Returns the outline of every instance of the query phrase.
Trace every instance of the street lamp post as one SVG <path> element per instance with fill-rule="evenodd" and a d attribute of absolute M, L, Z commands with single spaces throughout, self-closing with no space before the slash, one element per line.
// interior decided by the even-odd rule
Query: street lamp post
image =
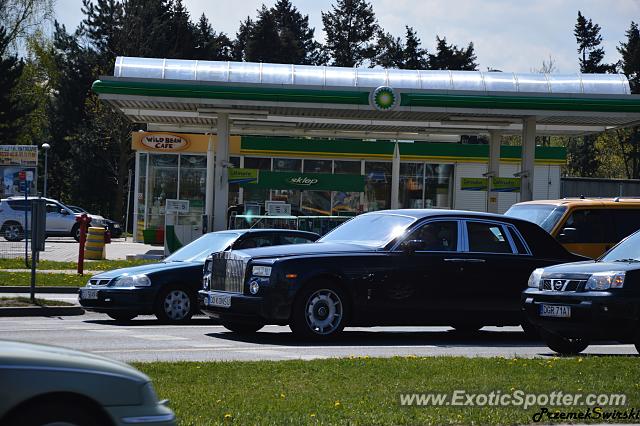
<path fill-rule="evenodd" d="M 47 143 L 45 143 L 41 146 L 44 151 L 45 156 L 44 173 L 44 175 L 43 196 L 46 197 L 47 195 L 47 178 L 48 172 L 47 174 L 48 162 L 48 150 L 50 149 L 50 145 Z"/>

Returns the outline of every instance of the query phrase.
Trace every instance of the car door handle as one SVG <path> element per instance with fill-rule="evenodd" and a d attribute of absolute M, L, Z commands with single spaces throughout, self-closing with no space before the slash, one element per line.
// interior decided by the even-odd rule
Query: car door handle
<path fill-rule="evenodd" d="M 443 260 L 446 262 L 461 263 L 484 263 L 485 259 L 462 258 L 447 258 Z"/>

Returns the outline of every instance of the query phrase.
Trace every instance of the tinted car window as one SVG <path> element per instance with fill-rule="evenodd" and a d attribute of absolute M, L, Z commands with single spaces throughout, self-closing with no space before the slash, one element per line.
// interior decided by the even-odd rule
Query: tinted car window
<path fill-rule="evenodd" d="M 47 203 L 46 205 L 46 209 L 47 213 L 60 213 L 61 207 L 56 204 L 52 203 Z"/>
<path fill-rule="evenodd" d="M 252 236 L 245 239 L 241 241 L 236 245 L 234 245 L 234 249 L 244 249 L 262 247 L 271 246 L 275 245 L 274 236 L 268 235 L 262 236 Z"/>
<path fill-rule="evenodd" d="M 11 208 L 11 209 L 15 210 L 20 211 L 30 210 L 30 202 L 28 201 L 27 200 L 26 205 L 24 200 L 10 200 L 12 201 L 7 201 L 7 202 Z"/>
<path fill-rule="evenodd" d="M 458 229 L 458 221 L 434 221 L 426 224 L 415 230 L 407 237 L 406 241 L 414 240 L 421 241 L 421 245 L 416 249 L 419 251 L 457 251 Z"/>
<path fill-rule="evenodd" d="M 304 237 L 295 235 L 283 235 L 279 238 L 281 238 L 281 243 L 284 244 L 301 244 L 314 242 L 315 241 Z"/>
<path fill-rule="evenodd" d="M 528 252 L 526 248 L 524 243 L 521 238 L 518 234 L 513 227 L 509 226 L 508 228 L 508 232 L 509 232 L 516 247 L 517 252 L 520 254 L 527 254 Z"/>
<path fill-rule="evenodd" d="M 480 222 L 476 222 L 468 221 L 467 226 L 469 249 L 470 252 L 501 253 L 513 253 L 512 249 L 507 239 L 503 226 L 496 224 Z"/>
<path fill-rule="evenodd" d="M 640 228 L 640 210 L 617 209 L 611 211 L 616 230 L 616 241 L 622 240 L 636 231 Z"/>
<path fill-rule="evenodd" d="M 610 225 L 613 219 L 611 215 L 611 211 L 594 209 L 583 209 L 574 211 L 563 225 L 558 236 L 558 240 L 563 243 L 596 243 L 611 242 L 614 238 L 611 232 Z"/>

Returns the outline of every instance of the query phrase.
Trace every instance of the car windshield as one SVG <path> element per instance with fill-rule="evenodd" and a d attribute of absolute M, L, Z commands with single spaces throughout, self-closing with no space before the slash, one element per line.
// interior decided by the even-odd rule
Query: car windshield
<path fill-rule="evenodd" d="M 167 262 L 204 262 L 207 256 L 214 252 L 223 251 L 241 234 L 233 232 L 215 232 L 206 234 L 178 250 L 164 260 Z"/>
<path fill-rule="evenodd" d="M 550 205 L 534 204 L 525 204 L 523 205 L 513 205 L 505 214 L 505 215 L 522 219 L 535 223 L 544 229 L 548 232 L 551 232 L 566 210 L 566 207 Z"/>
<path fill-rule="evenodd" d="M 408 226 L 410 226 L 416 219 L 412 217 L 392 214 L 377 213 L 373 214 L 367 214 L 358 216 L 339 226 L 321 238 L 318 242 L 347 242 L 374 247 L 382 247 L 395 238 L 403 234 Z"/>
<path fill-rule="evenodd" d="M 617 261 L 622 262 L 636 262 L 640 261 L 640 232 L 636 232 L 624 240 L 597 260 L 604 262 L 613 262 Z"/>

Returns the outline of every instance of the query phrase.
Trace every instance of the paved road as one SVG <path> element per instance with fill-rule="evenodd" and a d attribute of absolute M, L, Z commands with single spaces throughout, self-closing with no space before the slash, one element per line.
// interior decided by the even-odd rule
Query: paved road
<path fill-rule="evenodd" d="M 398 355 L 437 356 L 447 355 L 524 357 L 553 356 L 552 352 L 542 344 L 525 338 L 519 327 L 487 327 L 478 333 L 463 335 L 444 327 L 400 327 L 348 328 L 340 339 L 334 342 L 322 344 L 297 343 L 287 327 L 268 326 L 251 337 L 242 337 L 227 331 L 204 317 L 197 317 L 190 325 L 182 326 L 159 325 L 153 317 L 142 317 L 123 325 L 117 324 L 104 315 L 89 313 L 83 316 L 58 318 L 0 318 L 0 338 L 58 345 L 92 352 L 125 361 L 186 360 L 276 360 L 360 356 L 380 356 L 385 357 Z M 607 354 L 636 355 L 634 345 L 617 345 L 591 345 L 586 352 L 590 354 Z"/>

